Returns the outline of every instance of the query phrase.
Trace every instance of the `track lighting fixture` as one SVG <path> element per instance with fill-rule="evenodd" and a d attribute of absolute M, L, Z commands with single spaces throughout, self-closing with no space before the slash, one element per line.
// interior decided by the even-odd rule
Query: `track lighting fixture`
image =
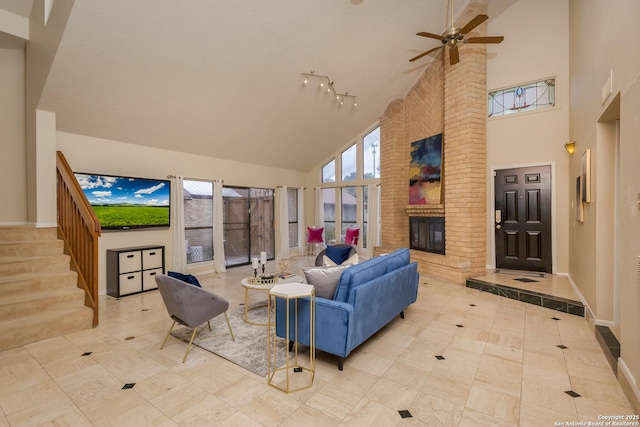
<path fill-rule="evenodd" d="M 306 85 L 310 78 L 315 78 L 320 79 L 320 88 L 324 89 L 326 83 L 326 92 L 335 95 L 336 99 L 339 103 L 339 105 L 344 105 L 345 98 L 351 98 L 353 101 L 353 107 L 357 107 L 356 96 L 350 95 L 348 91 L 344 93 L 339 93 L 335 90 L 334 86 L 334 82 L 328 76 L 320 75 L 316 75 L 313 70 L 308 73 L 301 73 L 304 79 L 302 84 Z"/>

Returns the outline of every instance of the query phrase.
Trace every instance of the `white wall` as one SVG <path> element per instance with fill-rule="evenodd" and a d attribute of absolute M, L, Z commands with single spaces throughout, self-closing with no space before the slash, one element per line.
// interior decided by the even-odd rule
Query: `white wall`
<path fill-rule="evenodd" d="M 29 21 L 29 42 L 26 49 L 26 61 L 28 65 L 26 72 L 26 142 L 27 180 L 27 214 L 29 222 L 44 226 L 51 225 L 51 221 L 55 222 L 56 215 L 55 204 L 49 205 L 52 184 L 41 187 L 42 183 L 52 179 L 51 175 L 52 167 L 55 172 L 55 157 L 49 157 L 55 145 L 55 130 L 50 124 L 46 114 L 39 116 L 40 122 L 36 116 L 41 95 L 45 87 L 48 75 L 62 37 L 75 0 L 56 0 L 52 8 L 45 27 L 45 10 L 44 1 L 35 1 L 31 13 Z M 38 136 L 44 139 L 37 141 Z"/>
<path fill-rule="evenodd" d="M 73 170 L 79 172 L 130 176 L 147 178 L 166 179 L 167 175 L 175 175 L 187 178 L 208 179 L 223 179 L 225 185 L 252 187 L 275 188 L 279 185 L 286 185 L 292 187 L 301 187 L 305 185 L 306 173 L 279 169 L 195 155 L 73 134 L 57 132 L 57 149 L 63 152 Z M 101 293 L 106 292 L 106 249 L 148 245 L 165 245 L 165 266 L 170 267 L 173 253 L 172 233 L 170 229 L 115 232 L 103 232 L 99 242 L 99 289 Z"/>
<path fill-rule="evenodd" d="M 0 225 L 10 225 L 25 224 L 27 220 L 26 149 L 25 110 L 25 50 L 18 50 L 0 49 L 0 145 L 1 149 L 0 162 L 0 180 L 4 183 L 0 188 Z"/>
<path fill-rule="evenodd" d="M 487 119 L 487 195 L 488 217 L 487 230 L 487 266 L 495 267 L 493 210 L 494 204 L 492 170 L 536 164 L 550 164 L 555 166 L 555 174 L 552 178 L 553 201 L 556 205 L 552 223 L 555 231 L 554 248 L 554 273 L 568 273 L 568 234 L 571 194 L 568 183 L 569 156 L 563 146 L 569 139 L 569 69 L 568 0 L 520 0 L 491 21 L 488 26 L 487 35 L 502 35 L 506 38 L 500 45 L 487 45 L 487 90 L 490 91 L 551 77 L 556 79 L 556 107 L 538 112 L 529 112 Z"/>
<path fill-rule="evenodd" d="M 570 120 L 571 136 L 576 142 L 577 154 L 591 148 L 592 162 L 599 166 L 603 145 L 599 142 L 598 122 L 613 102 L 620 102 L 619 191 L 620 199 L 615 206 L 621 241 L 617 242 L 615 258 L 620 262 L 619 286 L 620 309 L 619 318 L 621 356 L 619 360 L 619 378 L 623 378 L 635 388 L 636 411 L 640 406 L 640 293 L 638 285 L 638 258 L 640 254 L 640 210 L 637 202 L 640 191 L 640 112 L 640 34 L 637 29 L 637 20 L 640 15 L 640 3 L 636 0 L 617 0 L 614 7 L 610 1 L 602 0 L 570 1 L 571 116 Z M 592 200 L 586 211 L 585 223 L 572 228 L 570 235 L 570 272 L 580 290 L 588 299 L 590 306 L 599 307 L 600 284 L 595 263 L 590 262 L 598 255 L 597 229 L 598 225 L 597 208 L 601 192 L 610 192 L 611 188 L 592 188 Z M 603 86 L 612 72 L 612 93 L 603 104 L 601 95 Z M 576 155 L 571 164 L 572 175 L 576 175 L 580 169 L 580 157 Z M 595 174 L 616 172 L 609 170 L 594 170 Z M 595 183 L 601 182 L 596 176 Z"/>

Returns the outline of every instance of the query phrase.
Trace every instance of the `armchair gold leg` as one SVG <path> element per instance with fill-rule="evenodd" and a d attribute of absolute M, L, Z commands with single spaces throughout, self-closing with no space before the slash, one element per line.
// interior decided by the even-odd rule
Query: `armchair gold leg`
<path fill-rule="evenodd" d="M 235 342 L 235 338 L 230 324 L 228 316 L 226 310 L 224 313 L 226 321 L 228 325 L 233 342 L 234 340 Z"/>
<path fill-rule="evenodd" d="M 162 350 L 172 330 L 176 323 L 176 321 L 173 321 L 173 323 L 166 335 L 161 347 L 161 351 Z"/>
<path fill-rule="evenodd" d="M 193 330 L 189 344 L 183 359 L 183 364 L 186 360 L 187 356 L 189 353 L 192 346 L 192 343 L 197 332 L 197 328 L 196 326 Z"/>

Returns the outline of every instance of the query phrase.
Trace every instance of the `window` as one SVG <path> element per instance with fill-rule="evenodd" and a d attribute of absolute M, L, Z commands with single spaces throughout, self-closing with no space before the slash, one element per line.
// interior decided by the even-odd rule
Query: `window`
<path fill-rule="evenodd" d="M 553 107 L 555 104 L 555 79 L 547 79 L 542 81 L 511 87 L 506 89 L 489 92 L 488 97 L 488 116 L 492 117 L 508 115 L 516 113 Z"/>
<path fill-rule="evenodd" d="M 352 181 L 356 179 L 356 144 L 353 144 L 352 146 L 343 152 L 341 157 L 342 177 L 342 181 Z"/>
<path fill-rule="evenodd" d="M 324 166 L 323 165 L 322 172 L 322 182 L 335 182 L 335 160 L 336 159 L 332 160 Z"/>
<path fill-rule="evenodd" d="M 298 243 L 298 189 L 287 189 L 288 206 L 289 240 L 289 248 L 297 247 Z"/>
<path fill-rule="evenodd" d="M 342 187 L 342 209 L 341 213 L 342 219 L 340 227 L 341 236 L 346 234 L 348 227 L 353 227 L 356 223 L 356 214 L 358 203 L 358 198 L 356 194 L 356 187 Z"/>
<path fill-rule="evenodd" d="M 380 178 L 380 154 L 379 150 L 380 144 L 380 127 L 378 127 L 363 137 L 363 178 Z"/>
<path fill-rule="evenodd" d="M 327 188 L 323 189 L 322 188 L 324 209 L 324 226 L 325 244 L 334 244 L 336 239 L 336 190 L 333 188 Z"/>
<path fill-rule="evenodd" d="M 378 183 L 380 179 L 380 127 L 378 126 L 362 133 L 356 140 L 334 154 L 331 159 L 321 167 L 322 208 L 324 213 L 325 243 L 329 245 L 340 243 L 345 236 L 348 228 L 360 225 L 360 229 L 358 242 L 359 247 L 366 248 L 369 221 L 368 190 L 368 185 Z M 379 209 L 377 215 L 379 226 Z"/>
<path fill-rule="evenodd" d="M 183 182 L 184 198 L 184 222 L 187 257 L 187 264 L 207 261 L 211 261 L 213 258 L 213 183 L 205 181 L 194 181 L 185 179 Z"/>

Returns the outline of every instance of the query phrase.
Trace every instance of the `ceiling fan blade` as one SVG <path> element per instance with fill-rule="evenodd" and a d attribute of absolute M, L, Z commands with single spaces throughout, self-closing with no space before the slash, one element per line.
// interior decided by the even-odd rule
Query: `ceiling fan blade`
<path fill-rule="evenodd" d="M 464 35 L 468 33 L 478 26 L 479 25 L 488 19 L 488 16 L 483 14 L 479 14 L 481 15 L 478 15 L 469 22 L 461 29 L 460 28 L 460 33 Z"/>
<path fill-rule="evenodd" d="M 449 49 L 450 61 L 450 65 L 454 65 L 459 62 L 459 54 L 458 47 L 459 46 L 455 45 Z"/>
<path fill-rule="evenodd" d="M 426 32 L 420 32 L 415 35 L 432 38 L 442 41 L 446 39 L 440 35 L 435 34 Z"/>
<path fill-rule="evenodd" d="M 500 43 L 504 40 L 504 36 L 487 36 L 485 37 L 475 37 L 464 39 L 464 43 L 479 43 L 496 44 Z"/>
<path fill-rule="evenodd" d="M 411 59 L 410 58 L 410 62 L 416 61 L 416 60 L 421 58 L 433 52 L 442 48 L 442 46 L 441 46 L 434 48 L 427 51 Z"/>

